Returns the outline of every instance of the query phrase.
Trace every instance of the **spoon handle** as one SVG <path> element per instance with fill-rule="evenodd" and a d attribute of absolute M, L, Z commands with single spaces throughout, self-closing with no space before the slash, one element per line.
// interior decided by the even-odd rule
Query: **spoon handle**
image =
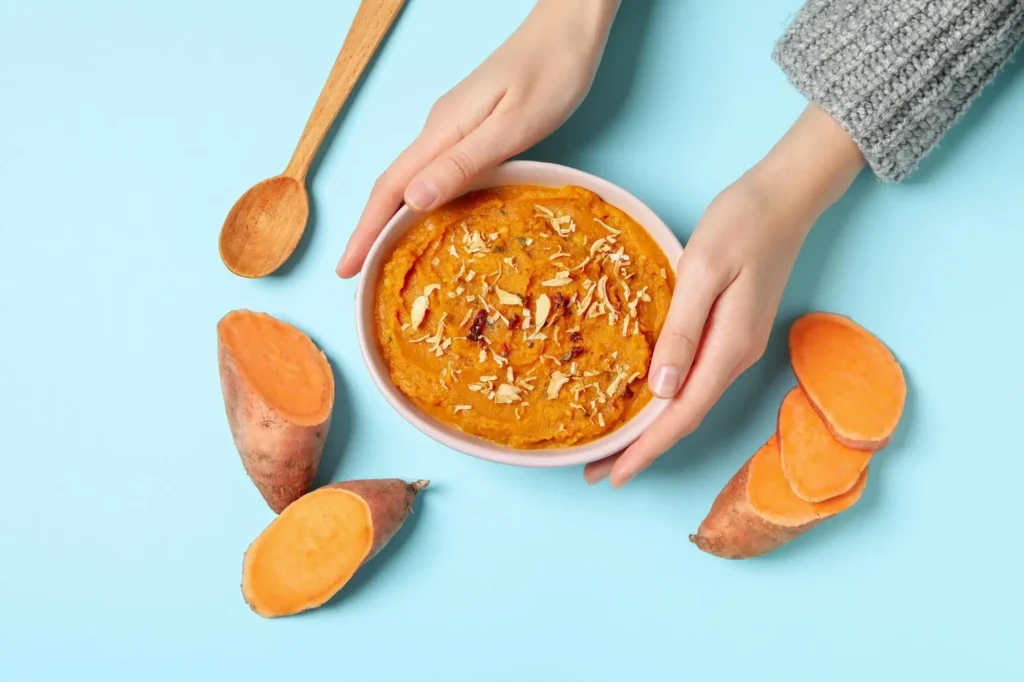
<path fill-rule="evenodd" d="M 284 175 L 303 181 L 314 157 L 326 134 L 377 48 L 404 4 L 405 0 L 362 0 L 335 63 L 315 104 Z"/>

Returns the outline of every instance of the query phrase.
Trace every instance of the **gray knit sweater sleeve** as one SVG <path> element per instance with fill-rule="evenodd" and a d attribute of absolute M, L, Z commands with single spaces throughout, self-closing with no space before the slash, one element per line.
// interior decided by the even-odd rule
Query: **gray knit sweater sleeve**
<path fill-rule="evenodd" d="M 895 183 L 910 173 L 1008 60 L 1024 39 L 1024 0 L 807 0 L 776 46 L 772 57 L 793 84 L 806 97 L 826 111 L 850 133 L 878 178 Z"/>

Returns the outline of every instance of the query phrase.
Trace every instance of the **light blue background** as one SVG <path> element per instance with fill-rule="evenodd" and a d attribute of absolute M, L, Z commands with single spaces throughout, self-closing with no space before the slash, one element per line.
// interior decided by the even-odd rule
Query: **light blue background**
<path fill-rule="evenodd" d="M 229 274 L 217 255 L 217 233 L 230 204 L 251 184 L 283 169 L 353 15 L 356 1 L 2 2 L 0 6 L 0 373 L 0 676 L 5 680 L 417 680 L 423 682 L 609 680 L 903 680 L 1010 679 L 1024 675 L 1021 505 L 1022 458 L 1021 259 L 1024 237 L 1024 67 L 1012 65 L 912 178 L 898 186 L 881 185 L 866 173 L 814 231 L 794 273 L 768 355 L 731 390 L 697 433 L 623 491 L 584 485 L 580 470 L 526 470 L 488 464 L 443 449 L 394 415 L 367 377 L 353 331 L 353 283 L 332 273 L 375 177 L 417 132 L 431 103 L 479 63 L 525 16 L 531 1 L 412 0 L 332 136 L 311 181 L 312 232 L 283 275 L 250 282 Z M 638 194 L 685 237 L 711 198 L 768 150 L 804 105 L 768 56 L 799 0 L 625 1 L 592 96 L 564 130 L 525 156 L 567 163 L 602 175 Z M 336 416 L 321 480 L 396 475 L 434 481 L 400 538 L 328 608 L 290 619 L 266 621 L 249 612 L 239 592 L 242 551 L 273 516 L 243 473 L 225 421 L 215 359 L 215 323 L 237 306 L 265 310 L 304 327 L 325 348 L 339 375 Z M 727 562 L 701 554 L 687 542 L 722 485 L 772 430 L 778 401 L 793 382 L 786 365 L 783 331 L 795 315 L 813 307 L 849 314 L 883 337 L 904 363 L 911 386 L 905 421 L 892 446 L 877 458 L 865 498 L 852 510 L 761 561 Z"/>

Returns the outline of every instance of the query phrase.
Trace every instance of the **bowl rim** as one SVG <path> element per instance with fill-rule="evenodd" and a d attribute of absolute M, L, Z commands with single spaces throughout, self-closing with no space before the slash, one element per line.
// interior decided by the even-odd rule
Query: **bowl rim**
<path fill-rule="evenodd" d="M 356 332 L 364 362 L 375 385 L 392 408 L 420 432 L 455 451 L 487 461 L 532 468 L 555 468 L 590 463 L 621 452 L 642 435 L 667 408 L 671 400 L 653 397 L 647 405 L 620 427 L 602 437 L 580 445 L 560 448 L 526 449 L 510 448 L 456 429 L 427 414 L 400 391 L 387 374 L 373 325 L 366 323 L 373 318 L 376 288 L 382 261 L 391 250 L 391 245 L 416 222 L 408 219 L 413 211 L 403 204 L 378 235 L 368 253 L 361 269 L 355 297 Z M 546 186 L 578 185 L 595 192 L 605 201 L 625 212 L 649 233 L 668 260 L 673 272 L 684 249 L 679 239 L 653 210 L 627 190 L 609 181 L 581 170 L 555 163 L 527 160 L 513 160 L 505 162 L 482 174 L 463 193 L 504 184 L 535 184 Z M 533 175 L 564 176 L 565 181 L 555 184 L 524 180 L 512 180 L 506 176 Z M 399 233 L 394 231 L 407 221 L 406 228 Z"/>

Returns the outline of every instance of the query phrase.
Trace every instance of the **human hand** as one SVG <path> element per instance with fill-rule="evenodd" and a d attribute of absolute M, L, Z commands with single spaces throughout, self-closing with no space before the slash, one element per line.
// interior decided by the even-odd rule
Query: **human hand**
<path fill-rule="evenodd" d="M 676 286 L 669 312 L 653 354 L 648 384 L 656 396 L 672 400 L 666 411 L 639 439 L 621 453 L 586 466 L 584 479 L 593 484 L 610 475 L 612 485 L 620 488 L 683 437 L 693 432 L 731 383 L 760 358 L 765 349 L 784 290 L 802 243 L 818 216 L 846 190 L 864 165 L 860 151 L 847 134 L 827 113 L 810 105 L 769 155 L 714 199 L 698 224 L 678 264 Z"/>
<path fill-rule="evenodd" d="M 459 195 L 478 174 L 523 151 L 555 131 L 574 112 L 591 87 L 620 0 L 539 0 L 522 25 L 478 68 L 435 103 L 420 134 L 378 179 L 338 266 L 337 275 L 348 278 L 358 273 L 375 239 L 403 202 L 415 211 L 427 211 Z"/>

